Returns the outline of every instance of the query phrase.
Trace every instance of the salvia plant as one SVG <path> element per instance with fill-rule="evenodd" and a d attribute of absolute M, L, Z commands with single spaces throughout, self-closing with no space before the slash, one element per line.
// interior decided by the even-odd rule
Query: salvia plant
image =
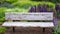
<path fill-rule="evenodd" d="M 53 12 L 53 9 L 55 8 L 50 7 L 46 4 L 42 5 L 40 4 L 36 6 L 32 6 L 29 11 L 30 12 Z"/>

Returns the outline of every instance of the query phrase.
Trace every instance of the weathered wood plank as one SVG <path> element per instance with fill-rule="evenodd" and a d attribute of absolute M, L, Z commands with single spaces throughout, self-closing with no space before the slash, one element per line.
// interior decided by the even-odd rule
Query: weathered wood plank
<path fill-rule="evenodd" d="M 5 22 L 1 25 L 3 26 L 12 27 L 54 27 L 54 26 L 53 22 Z"/>
<path fill-rule="evenodd" d="M 35 13 L 25 13 L 13 12 L 6 12 L 5 15 L 5 19 L 8 20 L 53 20 L 53 12 L 47 12 Z"/>

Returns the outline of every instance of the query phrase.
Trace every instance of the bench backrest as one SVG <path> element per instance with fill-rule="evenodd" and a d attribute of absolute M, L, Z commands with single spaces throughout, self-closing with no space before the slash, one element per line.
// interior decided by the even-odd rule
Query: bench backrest
<path fill-rule="evenodd" d="M 14 12 L 6 12 L 5 15 L 5 20 L 53 20 L 53 12 L 47 12 L 35 13 L 26 13 Z"/>

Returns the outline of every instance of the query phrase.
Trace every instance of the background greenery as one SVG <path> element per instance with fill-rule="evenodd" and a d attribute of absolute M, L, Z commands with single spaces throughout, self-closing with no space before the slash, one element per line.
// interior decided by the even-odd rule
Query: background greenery
<path fill-rule="evenodd" d="M 56 3 L 60 3 L 60 0 L 0 0 L 0 23 L 3 23 L 5 21 L 5 17 L 4 17 L 5 15 L 4 15 L 5 12 L 28 12 L 29 11 L 29 9 L 31 6 L 38 5 L 38 4 L 41 4 L 41 5 L 46 4 L 52 7 L 52 8 L 55 8 Z M 58 30 L 55 31 L 54 34 L 58 34 L 60 32 L 60 25 L 59 25 Z M 2 28 L 0 28 L 0 30 L 4 30 L 5 31 L 5 30 L 4 30 L 5 28 L 3 29 L 3 27 Z M 58 23 L 60 24 L 59 20 Z M 2 32 L 0 31 L 0 32 Z M 56 31 L 58 31 L 56 32 Z M 57 11 L 56 11 L 57 12 Z M 58 33 L 57 32 L 58 32 Z"/>
<path fill-rule="evenodd" d="M 55 5 L 55 4 L 51 2 L 39 1 L 40 2 L 32 1 L 28 0 L 30 1 L 25 0 L 27 1 L 21 0 L 0 0 L 0 21 L 4 21 L 4 12 L 8 12 L 6 11 L 12 12 L 10 11 L 19 12 L 28 12 L 30 7 L 34 5 L 43 4 L 48 4 L 48 5 L 53 7 L 54 9 Z M 32 4 L 32 2 L 33 2 L 33 3 Z"/>

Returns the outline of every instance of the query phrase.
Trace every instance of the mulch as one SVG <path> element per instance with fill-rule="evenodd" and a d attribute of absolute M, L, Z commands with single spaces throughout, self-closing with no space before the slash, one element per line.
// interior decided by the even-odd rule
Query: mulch
<path fill-rule="evenodd" d="M 50 33 L 48 29 L 45 29 L 48 31 L 44 32 L 43 32 L 42 28 L 22 28 L 16 27 L 15 30 L 15 32 L 13 32 L 12 28 L 8 28 L 4 33 L 5 34 L 51 34 L 51 31 Z"/>

